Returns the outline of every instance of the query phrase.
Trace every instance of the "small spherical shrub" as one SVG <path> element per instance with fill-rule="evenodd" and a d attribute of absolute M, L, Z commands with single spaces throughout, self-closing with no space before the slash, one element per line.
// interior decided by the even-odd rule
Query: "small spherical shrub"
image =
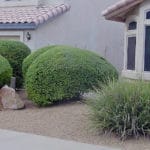
<path fill-rule="evenodd" d="M 126 81 L 121 81 L 117 82 L 112 82 L 101 91 L 98 92 L 96 98 L 91 101 L 90 104 L 93 111 L 92 115 L 92 119 L 95 127 L 99 129 L 101 131 L 109 131 L 113 132 L 119 136 L 120 136 L 122 140 L 123 140 L 129 137 L 138 137 L 141 135 L 150 135 L 150 83 L 147 83 L 143 81 L 128 82 Z"/>
<path fill-rule="evenodd" d="M 22 63 L 24 59 L 25 58 L 30 54 L 30 50 L 26 45 L 21 42 L 17 41 L 0 41 L 0 55 L 1 55 L 6 58 L 9 62 L 11 66 L 13 69 L 13 76 L 16 77 L 16 84 L 17 88 L 20 88 L 21 87 L 23 82 L 22 67 Z"/>
<path fill-rule="evenodd" d="M 29 67 L 38 56 L 40 56 L 40 55 L 48 50 L 49 50 L 54 47 L 56 46 L 49 46 L 47 47 L 46 47 L 39 49 L 34 52 L 33 52 L 28 56 L 24 59 L 22 67 L 23 75 L 25 78 L 25 75 Z"/>
<path fill-rule="evenodd" d="M 12 74 L 12 69 L 9 63 L 5 58 L 0 55 L 0 87 L 1 89 L 4 85 L 8 84 L 6 85 L 9 85 Z"/>
<path fill-rule="evenodd" d="M 77 97 L 88 91 L 100 86 L 100 83 L 105 83 L 107 79 L 117 78 L 118 76 L 117 72 L 114 67 L 110 64 L 104 59 L 90 51 L 64 46 L 57 46 L 48 51 L 39 56 L 30 66 L 26 74 L 25 84 L 28 95 L 30 99 L 40 106 L 44 106 L 55 103 L 56 101 L 67 100 Z"/>

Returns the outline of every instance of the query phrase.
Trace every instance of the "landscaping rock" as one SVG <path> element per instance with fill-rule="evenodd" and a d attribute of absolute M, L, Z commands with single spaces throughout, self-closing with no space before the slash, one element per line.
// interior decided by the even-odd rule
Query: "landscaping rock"
<path fill-rule="evenodd" d="M 1 102 L 3 106 L 4 109 L 9 109 L 16 110 L 23 109 L 25 106 L 24 102 L 21 100 L 19 96 L 14 89 L 7 86 L 4 86 L 0 91 L 0 96 Z"/>
<path fill-rule="evenodd" d="M 3 107 L 1 100 L 1 96 L 0 98 L 0 111 L 2 111 Z"/>

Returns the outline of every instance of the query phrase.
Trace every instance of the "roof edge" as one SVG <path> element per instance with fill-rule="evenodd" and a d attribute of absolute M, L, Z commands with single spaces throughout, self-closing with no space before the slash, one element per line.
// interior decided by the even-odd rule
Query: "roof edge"
<path fill-rule="evenodd" d="M 50 15 L 49 14 L 48 18 L 46 13 L 45 15 L 40 17 L 40 19 L 36 20 L 35 21 L 30 23 L 31 22 L 27 23 L 29 22 L 15 22 L 17 23 L 13 22 L 8 23 L 10 22 L 8 22 L 4 23 L 0 22 L 0 30 L 34 30 L 38 28 L 40 26 L 49 21 L 51 21 L 57 18 L 57 17 L 62 15 L 70 10 L 71 6 L 72 5 L 66 4 L 63 4 L 59 5 L 54 7 L 56 8 L 52 8 Z"/>
<path fill-rule="evenodd" d="M 52 16 L 45 20 L 41 22 L 35 22 L 36 28 L 44 24 L 44 23 L 48 23 L 47 22 L 55 20 L 56 18 L 66 13 L 71 9 L 71 5 L 67 4 L 63 4 L 56 6 L 57 11 L 54 11 L 52 15 Z M 59 7 L 60 8 L 62 8 L 61 12 L 60 10 Z M 58 10 L 57 8 L 58 6 Z"/>
<path fill-rule="evenodd" d="M 52 13 L 47 19 L 47 14 L 46 17 L 44 16 L 41 17 L 40 20 L 38 20 L 34 22 L 37 26 L 46 22 L 50 20 L 52 20 L 57 17 L 61 15 L 62 15 L 70 10 L 71 7 L 72 6 L 66 3 L 64 3 L 62 4 L 54 6 L 56 7 L 51 10 L 52 12 L 50 13 Z M 43 5 L 42 7 L 44 7 Z"/>
<path fill-rule="evenodd" d="M 102 12 L 102 15 L 106 18 L 104 19 L 111 20 L 121 22 L 125 22 L 125 15 L 129 12 L 131 8 L 133 8 L 144 1 L 145 0 L 123 0 L 109 7 L 105 10 Z M 124 15 L 121 15 L 122 14 Z"/>
<path fill-rule="evenodd" d="M 0 30 L 35 30 L 38 26 L 34 23 L 9 23 L 3 24 L 5 23 L 0 23 Z"/>

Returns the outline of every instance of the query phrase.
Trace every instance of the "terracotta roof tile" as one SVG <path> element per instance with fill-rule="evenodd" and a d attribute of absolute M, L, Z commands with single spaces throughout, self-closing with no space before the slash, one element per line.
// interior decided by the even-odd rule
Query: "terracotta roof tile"
<path fill-rule="evenodd" d="M 54 6 L 43 6 L 41 7 L 31 6 L 13 7 L 9 7 L 5 8 L 6 7 L 0 8 L 0 24 L 4 24 L 21 23 L 35 23 L 37 25 L 41 24 L 48 20 L 64 13 L 70 9 L 70 6 L 66 4 L 60 4 L 62 5 Z"/>

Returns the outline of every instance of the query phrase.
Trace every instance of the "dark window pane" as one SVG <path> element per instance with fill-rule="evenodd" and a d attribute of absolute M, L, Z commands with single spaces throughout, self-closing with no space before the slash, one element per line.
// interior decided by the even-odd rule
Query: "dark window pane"
<path fill-rule="evenodd" d="M 137 22 L 133 22 L 129 23 L 128 31 L 129 30 L 136 30 L 137 26 Z"/>
<path fill-rule="evenodd" d="M 146 19 L 150 19 L 150 11 L 146 13 Z"/>
<path fill-rule="evenodd" d="M 150 71 L 150 26 L 147 26 L 146 29 L 146 33 L 145 37 L 146 35 L 145 40 L 145 62 L 144 67 L 145 65 L 144 70 L 146 71 Z"/>
<path fill-rule="evenodd" d="M 127 58 L 127 69 L 130 70 L 135 70 L 135 57 L 136 43 L 136 37 L 129 37 L 128 39 L 128 43 Z"/>

